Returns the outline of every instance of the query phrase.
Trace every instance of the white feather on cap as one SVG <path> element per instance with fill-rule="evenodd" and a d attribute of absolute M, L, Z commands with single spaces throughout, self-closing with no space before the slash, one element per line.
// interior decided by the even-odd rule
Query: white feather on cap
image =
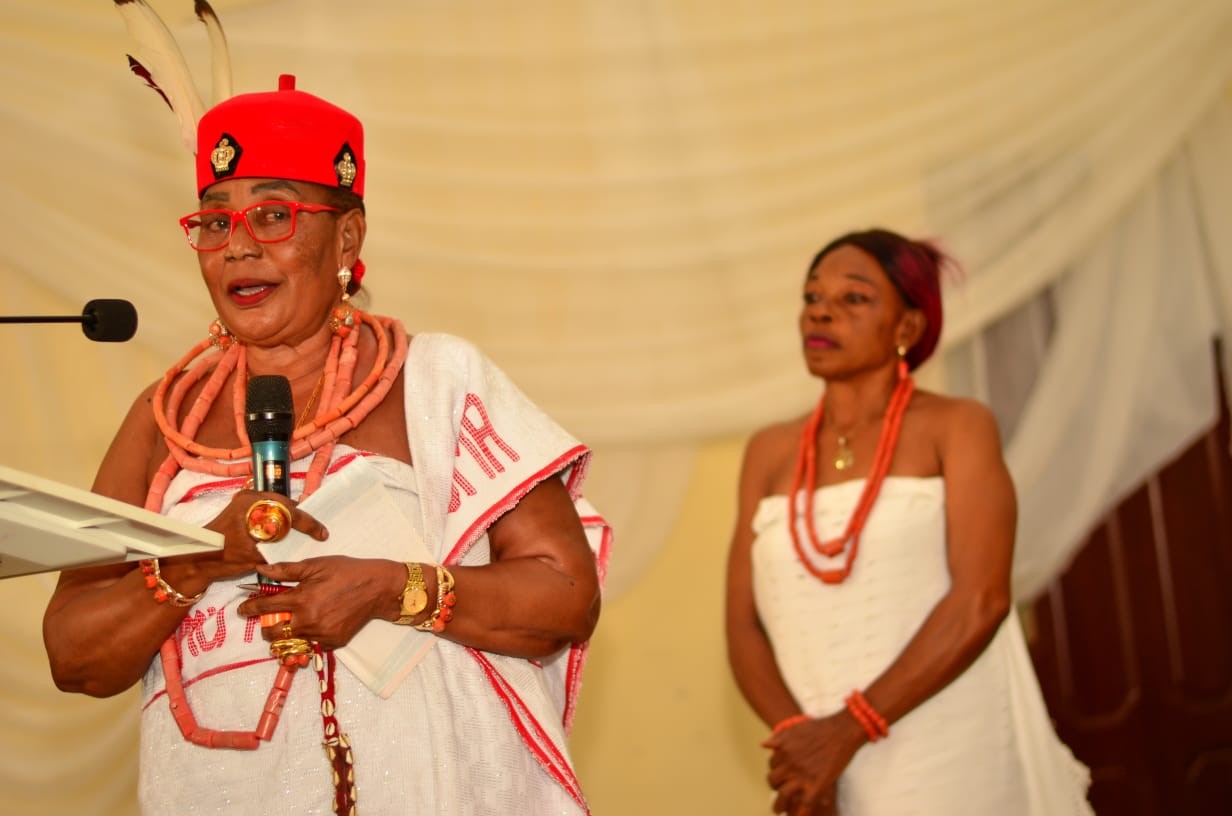
<path fill-rule="evenodd" d="M 215 12 L 206 0 L 195 0 L 194 9 L 197 16 L 206 27 L 210 45 L 212 80 L 212 104 L 216 104 L 233 96 L 232 83 L 232 75 L 227 42 L 220 22 Z"/>
<path fill-rule="evenodd" d="M 129 56 L 131 69 L 164 97 L 178 119 L 181 140 L 191 153 L 196 154 L 197 124 L 206 109 L 181 50 L 167 26 L 145 0 L 113 0 L 137 46 L 144 64 Z M 206 0 L 195 0 L 194 9 L 199 19 L 205 24 L 210 41 L 214 100 L 215 104 L 232 95 L 230 62 L 225 37 L 216 15 Z"/>

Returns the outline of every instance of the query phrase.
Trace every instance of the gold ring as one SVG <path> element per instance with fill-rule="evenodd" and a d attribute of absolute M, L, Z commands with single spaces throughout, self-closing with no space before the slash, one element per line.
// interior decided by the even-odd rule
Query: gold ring
<path fill-rule="evenodd" d="M 309 658 L 313 651 L 313 645 L 308 641 L 301 638 L 287 638 L 273 641 L 270 646 L 270 652 L 281 664 L 304 666 L 309 662 Z"/>
<path fill-rule="evenodd" d="M 294 636 L 290 622 L 283 622 L 280 632 L 282 639 L 293 639 Z"/>
<path fill-rule="evenodd" d="M 255 541 L 276 542 L 285 537 L 291 525 L 291 514 L 289 508 L 280 502 L 268 499 L 262 499 L 255 502 L 248 508 L 246 516 L 248 533 Z"/>

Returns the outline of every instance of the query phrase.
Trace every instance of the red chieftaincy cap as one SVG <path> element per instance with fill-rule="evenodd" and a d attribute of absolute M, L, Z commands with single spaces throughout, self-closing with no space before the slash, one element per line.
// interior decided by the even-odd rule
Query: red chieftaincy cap
<path fill-rule="evenodd" d="M 213 183 L 232 178 L 277 178 L 302 181 L 350 191 L 362 198 L 365 174 L 362 124 L 352 114 L 318 97 L 295 89 L 295 76 L 280 75 L 278 91 L 238 95 L 220 103 L 205 113 L 198 124 L 196 165 L 198 197 Z"/>

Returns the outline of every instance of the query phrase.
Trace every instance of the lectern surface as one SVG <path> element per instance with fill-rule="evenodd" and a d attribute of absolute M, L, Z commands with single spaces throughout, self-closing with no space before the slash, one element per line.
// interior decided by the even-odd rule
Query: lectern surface
<path fill-rule="evenodd" d="M 153 557 L 165 557 L 220 549 L 224 541 L 221 534 L 58 482 L 0 466 L 0 578 Z"/>

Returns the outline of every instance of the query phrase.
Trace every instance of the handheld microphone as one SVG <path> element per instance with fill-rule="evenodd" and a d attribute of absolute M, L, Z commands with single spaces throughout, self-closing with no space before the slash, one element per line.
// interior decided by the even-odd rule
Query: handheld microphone
<path fill-rule="evenodd" d="M 280 375 L 253 376 L 247 384 L 245 425 L 252 449 L 254 489 L 261 491 L 279 493 L 289 497 L 290 445 L 294 424 L 292 392 L 287 378 Z"/>
<path fill-rule="evenodd" d="M 11 323 L 63 323 L 76 322 L 81 323 L 83 332 L 88 339 L 98 342 L 123 342 L 132 338 L 136 332 L 138 321 L 136 310 L 130 301 L 119 299 L 97 299 L 87 302 L 80 316 L 0 316 L 0 324 Z"/>
<path fill-rule="evenodd" d="M 245 424 L 252 451 L 253 485 L 256 490 L 290 496 L 290 442 L 294 427 L 293 397 L 288 379 L 280 375 L 259 375 L 250 378 L 246 389 Z M 290 618 L 284 613 L 262 615 L 262 626 L 271 625 Z M 264 576 L 258 575 L 259 584 L 280 585 Z"/>

